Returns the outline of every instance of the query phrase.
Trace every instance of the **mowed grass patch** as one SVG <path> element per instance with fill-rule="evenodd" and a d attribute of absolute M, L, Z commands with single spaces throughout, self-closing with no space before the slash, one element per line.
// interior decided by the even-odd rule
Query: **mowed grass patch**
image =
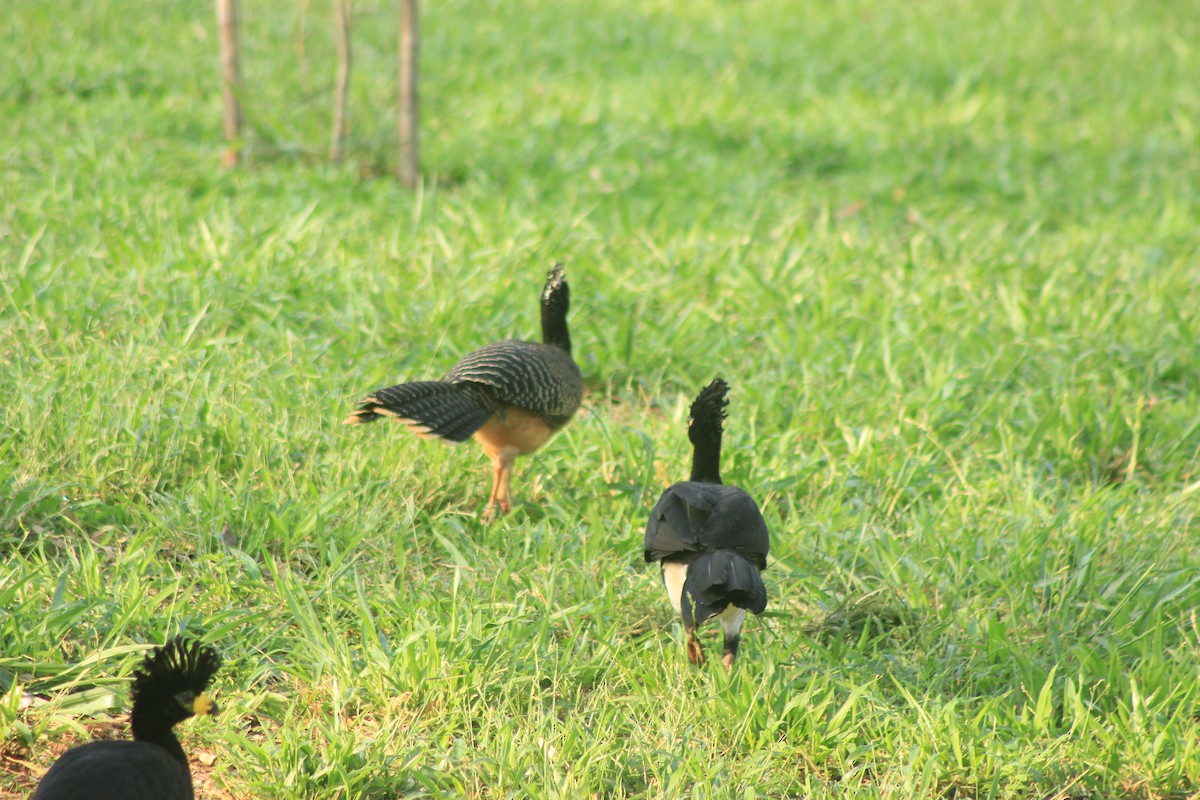
<path fill-rule="evenodd" d="M 183 630 L 215 643 L 227 660 L 214 686 L 224 714 L 180 726 L 186 749 L 211 753 L 201 796 L 324 797 L 1188 797 L 1200 784 L 1196 687 L 1200 485 L 1196 89 L 1198 20 L 1165 3 L 893 3 L 455 3 L 424 9 L 422 62 L 424 186 L 409 194 L 384 175 L 392 163 L 394 6 L 358 2 L 349 156 L 341 167 L 324 162 L 334 68 L 327 9 L 275 2 L 243 8 L 248 128 L 244 165 L 221 172 L 212 9 L 18 1 L 0 23 L 0 115 L 0 392 L 0 793 L 24 797 L 62 746 L 103 728 L 127 705 L 127 679 L 147 646 Z M 572 287 L 571 333 L 588 388 L 582 412 L 560 436 L 516 467 L 514 513 L 490 525 L 479 520 L 491 469 L 477 449 L 415 440 L 393 424 L 348 429 L 339 423 L 363 393 L 399 380 L 438 378 L 467 350 L 504 337 L 537 338 L 540 283 L 554 260 L 564 260 Z M 733 385 L 722 473 L 757 496 L 773 534 L 768 614 L 749 620 L 736 670 L 690 668 L 655 568 L 641 562 L 641 530 L 659 491 L 688 474 L 686 412 L 694 393 L 718 374 Z M 720 634 L 702 638 L 714 663 Z"/>

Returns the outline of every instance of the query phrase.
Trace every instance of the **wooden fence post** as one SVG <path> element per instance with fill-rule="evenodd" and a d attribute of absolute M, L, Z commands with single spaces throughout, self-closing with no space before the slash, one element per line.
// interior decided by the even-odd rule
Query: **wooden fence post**
<path fill-rule="evenodd" d="M 398 0 L 399 8 L 398 101 L 398 177 L 404 186 L 414 188 L 419 180 L 419 159 L 418 132 L 419 124 L 418 101 L 419 22 L 417 0 Z"/>
<path fill-rule="evenodd" d="M 343 148 L 346 132 L 346 108 L 351 69 L 351 36 L 353 0 L 333 0 L 336 19 L 336 30 L 338 57 L 338 71 L 335 92 L 335 103 L 330 158 L 336 162 L 341 161 L 343 154 Z"/>
<path fill-rule="evenodd" d="M 240 140 L 243 122 L 239 98 L 241 88 L 240 67 L 240 48 L 238 30 L 237 0 L 216 0 L 216 4 L 219 32 L 222 78 L 222 90 L 224 113 L 224 136 L 229 145 L 222 156 L 222 164 L 227 167 L 235 166 L 240 158 Z"/>

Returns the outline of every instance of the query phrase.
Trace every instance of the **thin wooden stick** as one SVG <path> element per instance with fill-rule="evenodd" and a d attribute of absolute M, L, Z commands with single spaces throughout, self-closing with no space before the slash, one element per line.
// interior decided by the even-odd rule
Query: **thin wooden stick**
<path fill-rule="evenodd" d="M 224 114 L 224 137 L 229 144 L 222 156 L 222 164 L 226 167 L 236 166 L 240 158 L 240 147 L 238 143 L 241 137 L 243 121 L 239 98 L 241 87 L 237 0 L 216 0 L 216 4 L 219 32 L 222 78 L 222 90 Z"/>
<path fill-rule="evenodd" d="M 296 46 L 301 84 L 306 99 L 311 100 L 313 94 L 310 65 L 306 50 L 307 18 L 310 4 L 310 0 L 301 0 L 301 4 L 297 28 Z"/>
<path fill-rule="evenodd" d="M 343 148 L 346 132 L 346 108 L 351 69 L 351 33 L 353 0 L 334 0 L 337 33 L 338 71 L 335 92 L 335 103 L 330 157 L 334 162 L 341 161 L 343 154 Z"/>
<path fill-rule="evenodd" d="M 419 178 L 419 162 L 418 131 L 419 127 L 418 104 L 419 24 L 417 0 L 399 0 L 398 115 L 399 151 L 398 176 L 403 185 L 410 188 L 415 187 Z"/>

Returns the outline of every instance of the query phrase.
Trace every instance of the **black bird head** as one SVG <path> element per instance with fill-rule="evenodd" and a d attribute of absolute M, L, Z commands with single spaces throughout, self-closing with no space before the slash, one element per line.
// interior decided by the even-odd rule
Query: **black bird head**
<path fill-rule="evenodd" d="M 186 640 L 182 635 L 153 650 L 143 661 L 133 678 L 131 722 L 135 739 L 159 737 L 176 724 L 194 715 L 215 715 L 218 711 L 217 705 L 205 692 L 206 687 L 221 665 L 221 659 L 213 647 Z"/>
<path fill-rule="evenodd" d="M 688 435 L 694 449 L 691 480 L 721 484 L 719 469 L 723 422 L 726 416 L 728 384 L 722 378 L 716 378 L 702 390 L 691 405 L 688 422 Z"/>
<path fill-rule="evenodd" d="M 549 271 L 541 299 L 543 338 L 543 343 L 557 346 L 570 353 L 571 347 L 566 319 L 570 303 L 569 286 L 565 277 L 563 265 L 559 262 Z"/>

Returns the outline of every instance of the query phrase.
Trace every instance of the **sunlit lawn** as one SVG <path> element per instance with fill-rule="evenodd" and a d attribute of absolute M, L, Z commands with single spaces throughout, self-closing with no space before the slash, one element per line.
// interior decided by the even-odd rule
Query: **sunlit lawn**
<path fill-rule="evenodd" d="M 1200 14 L 1186 3 L 1082 2 L 537 2 L 424 4 L 422 25 L 423 188 L 410 194 L 393 182 L 394 4 L 357 2 L 349 159 L 326 162 L 334 66 L 330 8 L 281 2 L 243 3 L 248 133 L 244 166 L 222 172 L 212 5 L 14 0 L 0 22 L 0 693 L 0 797 L 25 797 L 62 747 L 93 735 L 123 735 L 129 676 L 147 646 L 184 630 L 215 644 L 227 660 L 214 688 L 224 713 L 180 728 L 204 797 L 305 798 L 484 797 L 1186 798 L 1200 792 L 1200 545 L 1200 87 Z M 517 510 L 490 526 L 480 520 L 490 469 L 479 449 L 416 440 L 391 423 L 351 429 L 338 424 L 362 393 L 398 380 L 437 378 L 465 351 L 500 338 L 538 336 L 537 299 L 546 268 L 565 261 L 573 289 L 572 338 L 589 387 L 584 409 L 568 429 L 516 470 Z M 768 614 L 748 622 L 736 670 L 690 667 L 655 567 L 642 563 L 641 536 L 650 505 L 688 470 L 687 403 L 716 375 L 732 384 L 723 475 L 757 496 L 773 535 Z"/>

